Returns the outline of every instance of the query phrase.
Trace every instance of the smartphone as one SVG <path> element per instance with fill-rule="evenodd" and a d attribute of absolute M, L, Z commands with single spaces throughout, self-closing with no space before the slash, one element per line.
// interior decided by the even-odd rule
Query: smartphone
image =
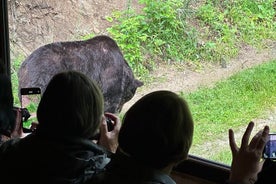
<path fill-rule="evenodd" d="M 114 128 L 114 123 L 110 118 L 106 118 L 107 128 L 108 128 L 108 132 L 112 131 Z"/>
<path fill-rule="evenodd" d="M 276 160 L 276 133 L 270 133 L 269 135 L 269 139 L 267 143 L 264 148 L 263 154 L 263 158 L 267 159 Z"/>
<path fill-rule="evenodd" d="M 37 108 L 41 98 L 41 89 L 38 87 L 34 87 L 30 88 L 21 88 L 20 91 L 20 97 L 22 118 L 23 132 L 26 133 L 33 132 L 34 130 L 35 125 L 39 124 L 38 123 L 38 121 L 36 115 Z"/>

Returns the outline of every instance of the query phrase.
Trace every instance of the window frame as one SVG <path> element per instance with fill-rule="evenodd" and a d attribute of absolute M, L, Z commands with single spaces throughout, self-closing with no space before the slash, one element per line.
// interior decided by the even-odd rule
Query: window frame
<path fill-rule="evenodd" d="M 9 37 L 8 19 L 8 15 L 7 0 L 0 0 L 0 11 L 1 9 L 0 16 L 0 62 L 3 62 L 4 64 L 5 73 L 9 76 L 11 76 L 10 57 Z"/>
<path fill-rule="evenodd" d="M 226 183 L 229 177 L 230 173 L 230 166 L 225 164 L 220 163 L 210 160 L 206 159 L 193 155 L 188 154 L 188 159 L 179 164 L 173 169 L 172 176 L 176 175 L 180 175 L 182 174 L 191 176 L 195 179 L 193 180 L 199 181 L 203 180 L 216 184 Z M 181 180 L 180 183 L 182 183 Z"/>

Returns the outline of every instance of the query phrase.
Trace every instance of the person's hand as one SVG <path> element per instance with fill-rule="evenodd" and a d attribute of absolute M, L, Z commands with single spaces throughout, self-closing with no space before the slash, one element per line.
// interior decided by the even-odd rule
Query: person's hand
<path fill-rule="evenodd" d="M 118 138 L 119 132 L 121 125 L 119 118 L 115 115 L 111 113 L 105 113 L 105 115 L 102 119 L 102 122 L 100 126 L 100 137 L 98 143 L 100 145 L 104 147 L 113 153 L 115 153 L 117 149 L 118 145 Z M 108 118 L 112 121 L 113 125 L 113 130 L 109 131 L 108 130 L 108 126 L 106 120 L 106 118 Z"/>
<path fill-rule="evenodd" d="M 14 110 L 16 114 L 15 125 L 14 129 L 11 134 L 11 138 L 21 138 L 25 136 L 23 132 L 22 117 L 22 115 L 21 108 L 14 108 Z"/>
<path fill-rule="evenodd" d="M 254 126 L 254 122 L 250 122 L 248 125 L 246 130 L 242 138 L 241 146 L 239 149 L 235 141 L 233 129 L 229 129 L 229 142 L 232 154 L 232 158 L 231 171 L 230 175 L 229 182 L 234 182 L 245 184 L 253 184 L 257 180 L 257 176 L 262 167 L 263 163 L 261 159 L 264 147 L 268 139 L 269 129 L 267 125 L 260 131 L 251 139 L 250 144 L 249 141 L 250 135 Z"/>

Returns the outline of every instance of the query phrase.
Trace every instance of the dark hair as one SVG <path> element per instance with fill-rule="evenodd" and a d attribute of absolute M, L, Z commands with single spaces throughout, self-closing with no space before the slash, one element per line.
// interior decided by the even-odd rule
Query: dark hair
<path fill-rule="evenodd" d="M 186 101 L 173 92 L 167 91 L 155 91 L 143 97 L 134 104 L 126 113 L 123 119 L 121 129 L 119 135 L 119 145 L 122 150 L 138 161 L 157 169 L 163 168 L 169 164 L 181 161 L 187 158 L 188 152 L 192 143 L 193 129 L 193 119 Z"/>
<path fill-rule="evenodd" d="M 94 135 L 99 126 L 103 113 L 103 96 L 96 83 L 80 72 L 74 71 L 68 71 L 56 74 L 51 80 L 42 96 L 42 98 L 38 106 L 37 115 L 39 124 L 36 133 L 48 136 L 64 136 L 90 138 Z"/>
<path fill-rule="evenodd" d="M 12 86 L 10 78 L 5 74 L 0 74 L 0 134 L 5 134 L 6 136 L 10 136 L 10 134 L 13 130 L 15 126 L 15 113 L 13 110 L 13 106 L 14 100 L 12 90 Z"/>

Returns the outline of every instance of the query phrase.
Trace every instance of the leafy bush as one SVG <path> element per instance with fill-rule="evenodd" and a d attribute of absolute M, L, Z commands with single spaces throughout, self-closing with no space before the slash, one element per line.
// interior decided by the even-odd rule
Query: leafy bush
<path fill-rule="evenodd" d="M 169 0 L 156 1 L 146 0 L 139 0 L 144 6 L 141 13 L 138 13 L 130 7 L 125 11 L 121 12 L 114 12 L 112 16 L 107 18 L 110 21 L 118 23 L 108 29 L 109 32 L 118 43 L 121 48 L 124 52 L 126 58 L 134 71 L 138 76 L 142 76 L 148 73 L 154 66 L 154 61 L 163 60 L 169 61 L 172 60 L 176 60 L 183 61 L 187 55 L 194 55 L 196 46 L 195 31 L 194 31 L 187 27 L 184 17 L 183 8 L 187 7 L 189 1 Z"/>
<path fill-rule="evenodd" d="M 275 10 L 273 6 L 274 0 L 240 0 L 230 1 L 208 0 L 205 4 L 200 7 L 197 13 L 197 17 L 201 22 L 203 27 L 207 26 L 207 32 L 210 33 L 212 42 L 217 46 L 212 48 L 212 52 L 217 54 L 213 55 L 221 55 L 233 57 L 237 53 L 237 49 L 240 44 L 244 42 L 248 44 L 261 47 L 264 39 L 275 39 L 276 37 L 275 30 L 276 32 L 275 14 Z"/>
<path fill-rule="evenodd" d="M 161 0 L 157 1 L 145 0 L 138 1 L 145 7 L 140 12 L 136 12 L 130 5 L 126 11 L 119 12 L 115 12 L 107 19 L 115 24 L 107 30 L 114 38 L 122 49 L 131 67 L 139 77 L 144 76 L 154 67 L 155 63 L 162 61 L 177 61 L 181 62 L 190 61 L 209 61 L 216 62 L 234 57 L 238 53 L 240 43 L 245 43 L 257 46 L 262 46 L 264 39 L 276 39 L 275 10 L 273 6 L 274 0 L 236 0 L 232 1 L 208 0 L 202 4 L 193 12 L 191 8 L 192 0 Z M 195 24 L 200 23 L 200 27 L 204 32 L 196 30 L 188 20 L 192 20 Z"/>

